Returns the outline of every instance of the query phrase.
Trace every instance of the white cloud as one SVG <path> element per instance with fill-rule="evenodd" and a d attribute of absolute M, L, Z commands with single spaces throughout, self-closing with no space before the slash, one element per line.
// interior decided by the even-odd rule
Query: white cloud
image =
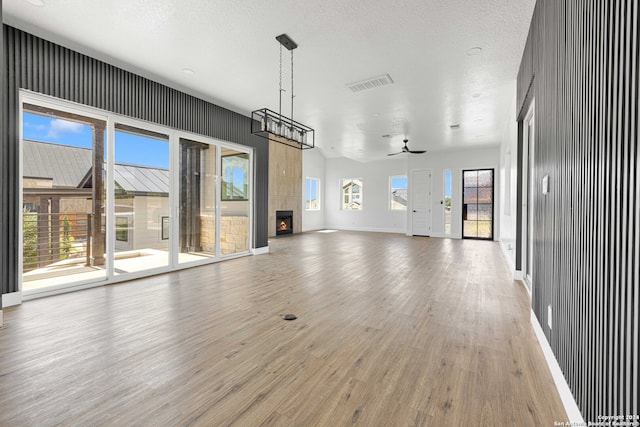
<path fill-rule="evenodd" d="M 60 134 L 67 133 L 81 133 L 83 124 L 59 119 L 54 119 L 50 121 L 50 125 L 47 137 L 52 138 L 59 138 Z"/>
<path fill-rule="evenodd" d="M 24 122 L 24 127 L 30 129 L 32 129 L 36 131 L 42 131 L 46 129 L 46 127 L 45 125 L 37 124 L 33 124 L 28 122 Z"/>

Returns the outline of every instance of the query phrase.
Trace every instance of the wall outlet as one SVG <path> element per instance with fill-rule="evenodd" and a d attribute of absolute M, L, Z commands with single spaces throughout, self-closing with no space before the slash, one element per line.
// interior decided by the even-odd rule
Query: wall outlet
<path fill-rule="evenodd" d="M 550 329 L 552 329 L 552 308 L 550 304 L 548 306 L 548 322 L 547 322 Z"/>

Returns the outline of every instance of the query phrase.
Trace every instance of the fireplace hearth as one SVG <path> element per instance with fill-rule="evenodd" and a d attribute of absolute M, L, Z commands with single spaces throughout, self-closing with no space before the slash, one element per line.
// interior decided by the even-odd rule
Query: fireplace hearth
<path fill-rule="evenodd" d="M 276 211 L 276 236 L 289 234 L 293 234 L 293 211 Z"/>

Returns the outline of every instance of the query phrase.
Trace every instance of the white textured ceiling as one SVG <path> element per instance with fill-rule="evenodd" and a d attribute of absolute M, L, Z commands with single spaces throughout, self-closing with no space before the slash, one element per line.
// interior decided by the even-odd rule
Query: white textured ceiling
<path fill-rule="evenodd" d="M 327 157 L 343 156 L 360 161 L 378 160 L 401 148 L 403 138 L 408 137 L 410 149 L 442 150 L 497 145 L 504 130 L 515 88 L 515 79 L 536 0 L 326 0 L 317 2 L 292 0 L 44 0 L 44 7 L 31 4 L 37 0 L 3 0 L 4 21 L 8 24 L 247 115 L 253 110 L 264 107 L 278 110 L 279 44 L 274 37 L 286 32 L 299 46 L 294 52 L 295 119 L 316 129 L 316 144 Z M 353 94 L 346 84 L 389 73 L 395 84 Z M 289 86 L 289 53 L 285 49 L 285 89 Z M 467 54 L 475 46 L 483 49 L 479 55 Z M 283 114 L 289 115 L 289 100 L 285 98 Z M 450 124 L 460 124 L 460 130 L 450 130 Z M 194 75 L 184 74 L 183 68 L 193 69 Z"/>

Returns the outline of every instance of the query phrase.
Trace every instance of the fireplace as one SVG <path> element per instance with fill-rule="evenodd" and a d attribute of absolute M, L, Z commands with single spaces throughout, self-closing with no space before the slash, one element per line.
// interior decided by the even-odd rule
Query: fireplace
<path fill-rule="evenodd" d="M 293 211 L 276 211 L 276 236 L 280 235 L 291 234 L 293 233 Z"/>

